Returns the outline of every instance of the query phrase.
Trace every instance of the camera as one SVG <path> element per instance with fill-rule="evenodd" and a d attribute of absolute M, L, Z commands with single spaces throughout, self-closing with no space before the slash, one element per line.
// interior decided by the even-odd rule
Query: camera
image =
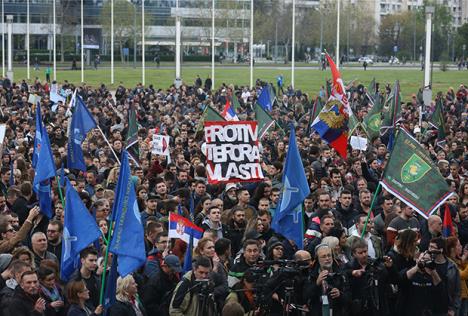
<path fill-rule="evenodd" d="M 418 268 L 421 270 L 422 270 L 425 268 L 431 269 L 432 270 L 436 268 L 436 264 L 434 259 L 435 255 L 439 254 L 439 252 L 435 251 L 437 252 L 431 251 L 433 252 L 427 252 L 425 253 L 430 255 L 430 259 L 424 259 L 424 258 L 417 263 Z"/>
<path fill-rule="evenodd" d="M 198 292 L 202 294 L 208 294 L 213 291 L 213 286 L 211 282 L 207 279 L 202 279 L 204 280 L 197 280 L 195 281 L 195 285 L 198 289 Z"/>

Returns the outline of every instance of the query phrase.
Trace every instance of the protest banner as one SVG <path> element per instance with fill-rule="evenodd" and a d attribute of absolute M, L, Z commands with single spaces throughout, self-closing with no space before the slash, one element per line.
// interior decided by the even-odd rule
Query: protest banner
<path fill-rule="evenodd" d="M 154 136 L 153 134 L 153 139 L 152 143 L 153 145 L 152 149 L 152 153 L 157 155 L 170 156 L 169 144 L 170 140 L 170 136 L 163 135 L 159 135 L 155 134 Z"/>
<path fill-rule="evenodd" d="M 256 121 L 233 121 L 229 122 L 221 121 L 207 121 L 204 126 L 205 138 L 205 148 L 207 160 L 207 165 L 206 165 L 208 182 L 212 184 L 220 183 L 260 181 L 263 177 L 260 161 L 260 157 L 258 137 L 258 129 Z"/>

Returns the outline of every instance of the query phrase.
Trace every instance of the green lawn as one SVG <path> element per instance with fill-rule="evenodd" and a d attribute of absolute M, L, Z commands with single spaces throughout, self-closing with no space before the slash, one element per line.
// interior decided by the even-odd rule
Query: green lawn
<path fill-rule="evenodd" d="M 367 86 L 374 76 L 378 82 L 383 83 L 393 83 L 396 79 L 400 80 L 401 89 L 405 99 L 409 97 L 412 93 L 416 93 L 417 89 L 422 86 L 424 72 L 414 69 L 397 68 L 378 69 L 368 68 L 367 72 L 359 68 L 342 69 L 343 80 L 348 82 L 354 79 Z M 331 74 L 329 70 L 323 72 L 317 69 L 296 68 L 296 88 L 316 96 L 321 85 L 324 85 L 326 78 L 330 78 Z M 444 72 L 434 68 L 433 79 L 433 86 L 435 91 L 445 91 L 450 87 L 456 88 L 462 83 L 467 83 L 468 71 L 451 70 Z M 227 84 L 232 83 L 242 85 L 249 84 L 249 67 L 239 68 L 227 67 L 217 67 L 215 73 L 216 87 L 223 82 Z M 174 81 L 175 69 L 163 68 L 159 69 L 149 68 L 146 72 L 146 85 L 153 84 L 155 88 L 166 88 Z M 130 87 L 141 81 L 141 68 L 123 67 L 115 67 L 115 83 L 123 82 L 125 86 Z M 290 83 L 291 71 L 288 69 L 272 67 L 264 70 L 260 66 L 254 70 L 254 79 L 259 78 L 275 83 L 277 74 L 283 74 L 286 85 Z M 104 83 L 110 87 L 110 68 L 96 70 L 85 70 L 85 83 L 95 86 Z M 211 73 L 211 69 L 205 65 L 198 67 L 192 65 L 182 69 L 182 78 L 189 83 L 193 83 L 198 73 L 203 80 Z M 68 81 L 77 84 L 81 79 L 80 71 L 60 70 L 56 74 L 59 82 Z M 17 81 L 26 77 L 26 68 L 15 68 L 14 77 Z M 31 78 L 38 76 L 41 80 L 45 80 L 44 67 L 37 71 L 31 68 Z"/>

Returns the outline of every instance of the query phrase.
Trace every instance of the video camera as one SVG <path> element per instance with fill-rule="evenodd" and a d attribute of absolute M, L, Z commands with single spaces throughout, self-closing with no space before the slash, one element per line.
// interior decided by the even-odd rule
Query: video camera
<path fill-rule="evenodd" d="M 436 268 L 435 257 L 437 255 L 441 253 L 438 251 L 426 251 L 425 254 L 429 254 L 430 256 L 430 258 L 428 259 L 423 257 L 422 260 L 418 261 L 417 265 L 420 270 L 424 270 L 426 268 L 433 270 Z"/>

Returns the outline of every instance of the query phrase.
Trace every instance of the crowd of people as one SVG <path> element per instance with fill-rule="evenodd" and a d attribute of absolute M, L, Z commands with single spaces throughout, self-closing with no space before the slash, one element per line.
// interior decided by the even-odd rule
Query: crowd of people
<path fill-rule="evenodd" d="M 265 178 L 261 182 L 219 185 L 208 184 L 205 166 L 206 158 L 201 149 L 203 133 L 198 126 L 204 109 L 208 105 L 221 112 L 228 98 L 237 98 L 240 105 L 235 111 L 241 120 L 254 120 L 253 106 L 263 83 L 258 79 L 255 89 L 225 84 L 215 90 L 205 89 L 199 76 L 195 83 L 164 89 L 139 84 L 130 89 L 121 85 L 112 93 L 107 87 L 75 86 L 65 81 L 58 91 L 75 92 L 82 98 L 109 142 L 111 149 L 97 128 L 90 133 L 82 145 L 87 171 L 66 170 L 66 175 L 97 222 L 103 234 L 107 235 L 119 172 L 118 158 L 126 145 L 129 107 L 133 103 L 137 112 L 139 147 L 139 165 L 132 164 L 132 174 L 145 234 L 146 263 L 131 275 L 116 280 L 116 302 L 108 311 L 109 315 L 337 315 L 468 315 L 468 89 L 463 85 L 456 89 L 450 88 L 443 94 L 446 137 L 444 146 L 437 142 L 437 132 L 426 123 L 434 109 L 434 105 L 425 109 L 423 126 L 418 126 L 420 105 L 416 94 L 401 105 L 402 126 L 425 146 L 454 194 L 448 201 L 449 208 L 440 208 L 426 220 L 404 203 L 384 190 L 376 192 L 379 180 L 389 158 L 385 137 L 372 138 L 366 151 L 348 149 L 348 159 L 343 159 L 310 129 L 310 115 L 314 97 L 288 87 L 286 94 L 279 90 L 271 115 L 277 122 L 261 140 L 261 162 Z M 31 165 L 35 134 L 35 104 L 28 103 L 30 94 L 40 95 L 43 117 L 50 140 L 57 170 L 67 162 L 67 129 L 70 117 L 69 103 L 53 106 L 48 95 L 50 86 L 37 80 L 31 85 L 24 82 L 18 85 L 3 78 L 0 89 L 1 124 L 7 124 L 2 148 L 0 193 L 0 310 L 2 315 L 100 315 L 105 312 L 100 300 L 101 274 L 110 267 L 104 265 L 106 238 L 80 252 L 80 266 L 66 283 L 59 276 L 63 237 L 64 208 L 58 181 L 53 181 L 54 217 L 50 219 L 42 214 L 32 187 L 34 172 Z M 297 141 L 311 193 L 303 202 L 304 249 L 298 249 L 296 245 L 270 227 L 282 192 L 282 174 L 288 146 L 288 130 L 291 123 L 296 129 Z M 191 271 L 183 272 L 187 243 L 168 237 L 168 214 L 181 211 L 189 219 L 191 199 L 195 209 L 194 223 L 205 231 L 193 251 Z M 350 103 L 359 120 L 364 118 L 371 106 L 364 85 L 354 82 L 347 89 Z M 151 142 L 153 134 L 171 135 L 171 159 L 152 154 Z M 442 237 L 442 220 L 447 209 L 453 219 L 454 235 Z M 388 87 L 380 91 L 384 96 L 392 93 Z"/>

